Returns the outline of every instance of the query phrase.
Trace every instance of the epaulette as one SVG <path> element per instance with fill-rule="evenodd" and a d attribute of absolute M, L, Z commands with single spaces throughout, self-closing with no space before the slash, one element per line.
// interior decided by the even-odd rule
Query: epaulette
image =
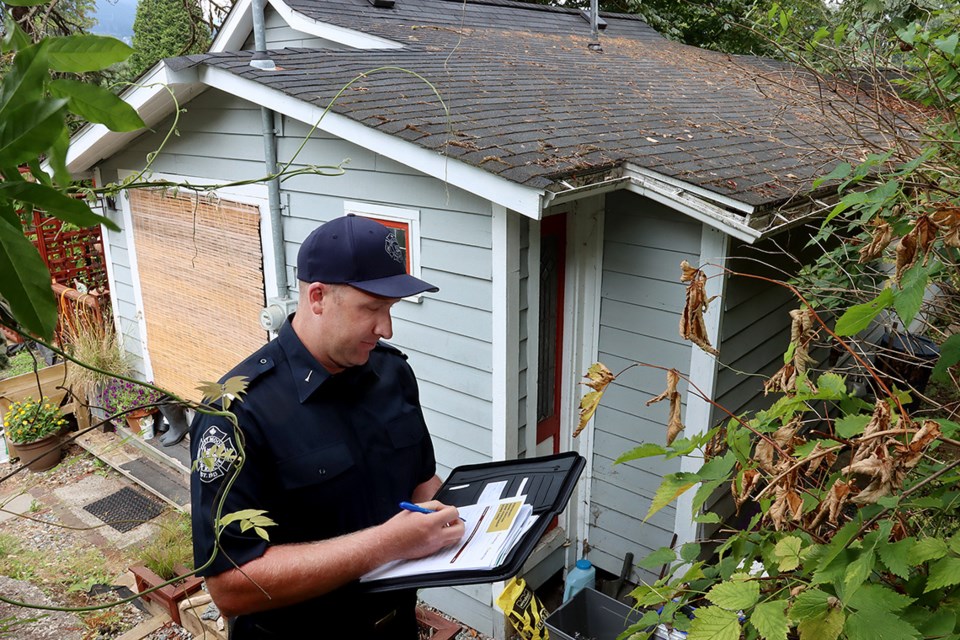
<path fill-rule="evenodd" d="M 395 346 L 380 339 L 376 345 L 375 350 L 393 354 L 401 357 L 405 360 L 407 359 L 407 355 Z"/>
<path fill-rule="evenodd" d="M 275 367 L 275 358 L 267 354 L 255 353 L 236 366 L 220 380 L 221 384 L 227 380 L 234 377 L 243 377 L 246 382 L 246 391 L 249 391 L 257 379 L 261 377 Z"/>

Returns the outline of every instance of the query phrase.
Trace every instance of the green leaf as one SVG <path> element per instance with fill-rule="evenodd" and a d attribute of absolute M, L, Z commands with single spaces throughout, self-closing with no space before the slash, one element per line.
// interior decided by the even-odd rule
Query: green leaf
<path fill-rule="evenodd" d="M 85 201 L 64 194 L 56 189 L 38 183 L 22 182 L 6 182 L 0 184 L 0 196 L 22 201 L 53 215 L 62 220 L 84 228 L 100 224 L 104 224 L 114 230 L 119 230 L 118 226 L 113 222 L 102 216 L 93 213 Z"/>
<path fill-rule="evenodd" d="M 845 599 L 852 597 L 860 587 L 862 587 L 873 571 L 876 560 L 876 555 L 873 547 L 862 549 L 855 560 L 848 565 L 843 585 L 844 585 L 843 595 Z"/>
<path fill-rule="evenodd" d="M 614 462 L 614 464 L 619 464 L 633 460 L 662 455 L 666 453 L 666 448 L 656 443 L 645 443 L 620 455 Z"/>
<path fill-rule="evenodd" d="M 909 561 L 911 565 L 919 565 L 930 560 L 936 560 L 942 558 L 948 554 L 948 549 L 947 545 L 943 540 L 936 538 L 926 538 L 918 540 L 909 550 L 908 555 Z"/>
<path fill-rule="evenodd" d="M 706 594 L 706 598 L 714 604 L 729 611 L 737 611 L 754 606 L 759 598 L 759 583 L 754 580 L 741 580 L 737 581 L 723 582 L 714 585 Z"/>
<path fill-rule="evenodd" d="M 818 389 L 817 398 L 824 399 L 839 399 L 847 395 L 846 384 L 844 377 L 835 373 L 829 372 L 821 375 L 817 378 L 817 385 Z"/>
<path fill-rule="evenodd" d="M 774 557 L 779 561 L 778 568 L 779 571 L 791 571 L 800 566 L 801 560 L 801 556 L 802 540 L 796 536 L 787 536 L 778 541 L 774 549 Z"/>
<path fill-rule="evenodd" d="M 699 481 L 699 475 L 692 473 L 680 472 L 665 475 L 655 494 L 644 520 L 645 521 L 680 495 L 696 485 Z"/>
<path fill-rule="evenodd" d="M 12 20 L 8 14 L 4 14 L 4 32 L 2 36 L 2 53 L 8 53 L 28 48 L 32 42 L 30 38 L 16 22 Z"/>
<path fill-rule="evenodd" d="M 704 524 L 718 524 L 722 522 L 718 514 L 711 512 L 706 512 L 698 515 L 693 518 L 694 522 Z"/>
<path fill-rule="evenodd" d="M 917 607 L 905 613 L 904 618 L 911 624 L 916 627 L 924 638 L 946 638 L 952 633 L 957 623 L 957 612 L 943 608 L 933 611 Z"/>
<path fill-rule="evenodd" d="M 865 427 L 869 422 L 872 416 L 864 415 L 847 415 L 840 418 L 835 421 L 835 431 L 838 436 L 848 439 L 863 433 Z"/>
<path fill-rule="evenodd" d="M 821 555 L 817 569 L 818 572 L 825 570 L 836 557 L 846 550 L 847 546 L 857 533 L 859 529 L 859 524 L 855 521 L 850 521 L 839 530 L 825 547 Z"/>
<path fill-rule="evenodd" d="M 50 274 L 33 244 L 23 234 L 22 227 L 9 224 L 9 215 L 0 216 L 0 273 L 4 274 L 0 281 L 0 296 L 6 299 L 15 318 L 23 328 L 48 340 L 52 337 L 57 320 L 57 304 L 50 282 Z M 0 203 L 5 210 L 9 211 L 10 206 Z"/>
<path fill-rule="evenodd" d="M 6 166 L 23 164 L 41 155 L 59 140 L 65 128 L 64 117 L 65 100 L 45 100 L 29 102 L 7 112 L 0 127 L 0 165 Z"/>
<path fill-rule="evenodd" d="M 888 287 L 872 301 L 850 307 L 837 321 L 835 331 L 839 336 L 851 336 L 867 328 L 876 316 L 882 311 L 892 305 L 894 297 L 893 291 Z"/>
<path fill-rule="evenodd" d="M 878 545 L 878 554 L 883 562 L 891 573 L 905 580 L 909 578 L 911 564 L 909 560 L 910 551 L 916 542 L 915 538 L 907 538 L 898 542 Z"/>
<path fill-rule="evenodd" d="M 958 41 L 958 33 L 954 33 L 947 38 L 934 40 L 933 44 L 945 54 L 949 57 L 953 57 L 957 51 Z"/>
<path fill-rule="evenodd" d="M 52 95 L 69 99 L 69 106 L 72 111 L 93 123 L 103 124 L 110 130 L 120 132 L 133 131 L 145 127 L 144 123 L 133 107 L 111 92 L 93 84 L 67 79 L 59 79 L 49 84 Z"/>
<path fill-rule="evenodd" d="M 710 606 L 697 609 L 687 637 L 690 640 L 738 640 L 740 636 L 740 626 L 737 613 L 732 611 L 726 611 L 716 606 Z"/>
<path fill-rule="evenodd" d="M 845 616 L 842 611 L 830 607 L 826 612 L 816 617 L 803 620 L 796 626 L 799 632 L 800 640 L 836 640 L 844 629 Z"/>
<path fill-rule="evenodd" d="M 948 368 L 960 362 L 960 334 L 953 334 L 946 339 L 940 346 L 940 356 L 931 374 L 933 380 L 943 383 L 949 383 L 950 379 L 946 372 Z"/>
<path fill-rule="evenodd" d="M 676 554 L 673 550 L 667 547 L 662 547 L 654 551 L 638 562 L 638 566 L 642 568 L 651 570 L 658 569 L 663 565 L 672 563 L 677 559 Z"/>
<path fill-rule="evenodd" d="M 0 90 L 0 122 L 10 122 L 10 112 L 14 109 L 38 100 L 42 97 L 45 83 L 49 76 L 49 70 L 47 64 L 46 48 L 42 44 L 32 46 L 18 52 L 11 67 L 5 72 Z"/>
<path fill-rule="evenodd" d="M 929 574 L 924 592 L 925 593 L 941 588 L 960 584 L 960 558 L 951 556 L 940 559 L 929 566 Z"/>
<path fill-rule="evenodd" d="M 864 585 L 845 601 L 848 606 L 861 612 L 869 614 L 876 611 L 891 612 L 897 612 L 906 608 L 916 600 L 880 584 L 868 583 Z"/>
<path fill-rule="evenodd" d="M 111 37 L 88 34 L 47 38 L 50 68 L 57 71 L 79 73 L 103 70 L 118 62 L 125 60 L 134 50 L 121 41 Z"/>
<path fill-rule="evenodd" d="M 829 606 L 828 603 L 829 594 L 821 590 L 814 588 L 803 590 L 795 599 L 789 611 L 789 618 L 796 622 L 806 619 L 812 618 L 825 614 Z"/>
<path fill-rule="evenodd" d="M 908 269 L 901 280 L 900 287 L 894 294 L 894 306 L 904 326 L 910 326 L 921 307 L 929 279 L 941 266 L 939 261 L 933 260 L 926 267 L 920 262 Z"/>
<path fill-rule="evenodd" d="M 785 612 L 788 602 L 784 600 L 776 600 L 758 604 L 750 615 L 749 621 L 764 640 L 787 640 L 788 624 Z"/>
<path fill-rule="evenodd" d="M 844 628 L 848 640 L 914 640 L 919 637 L 919 632 L 910 624 L 902 620 L 899 616 L 879 609 L 868 614 L 861 611 L 855 612 L 847 618 Z"/>
<path fill-rule="evenodd" d="M 844 162 L 838 164 L 830 173 L 816 179 L 813 184 L 814 188 L 817 188 L 825 182 L 833 180 L 842 180 L 851 174 L 852 170 L 851 164 Z M 820 36 L 822 38 L 826 33 L 824 30 L 824 34 Z"/>
<path fill-rule="evenodd" d="M 680 557 L 683 562 L 692 562 L 700 556 L 701 550 L 701 545 L 697 543 L 684 543 L 680 549 Z"/>

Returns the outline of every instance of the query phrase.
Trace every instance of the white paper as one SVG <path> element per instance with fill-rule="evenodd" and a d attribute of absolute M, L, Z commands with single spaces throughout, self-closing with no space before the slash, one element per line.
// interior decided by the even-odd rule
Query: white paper
<path fill-rule="evenodd" d="M 508 483 L 507 481 L 502 481 L 500 482 L 491 482 L 484 487 L 476 502 L 478 504 L 484 504 L 499 501 Z"/>
<path fill-rule="evenodd" d="M 450 571 L 489 569 L 501 564 L 515 544 L 537 519 L 532 513 L 532 506 L 525 503 L 523 499 L 511 498 L 457 508 L 465 522 L 465 533 L 458 542 L 428 557 L 414 560 L 402 560 L 386 564 L 361 577 L 361 582 L 391 578 Z"/>

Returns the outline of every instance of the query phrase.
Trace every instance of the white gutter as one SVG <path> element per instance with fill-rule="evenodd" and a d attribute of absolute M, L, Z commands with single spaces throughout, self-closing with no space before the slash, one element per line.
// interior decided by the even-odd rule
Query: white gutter
<path fill-rule="evenodd" d="M 325 109 L 284 94 L 276 90 L 217 68 L 201 66 L 171 74 L 171 81 L 185 83 L 196 81 L 280 113 L 311 126 L 319 121 L 318 129 L 346 140 L 462 189 L 534 219 L 539 219 L 542 191 L 514 183 L 478 168 L 372 128 L 333 112 L 328 112 L 319 120 Z"/>
<path fill-rule="evenodd" d="M 404 47 L 401 43 L 354 30 L 336 26 L 309 18 L 291 8 L 280 0 L 268 0 L 271 5 L 291 28 L 306 33 L 355 49 L 394 49 Z"/>

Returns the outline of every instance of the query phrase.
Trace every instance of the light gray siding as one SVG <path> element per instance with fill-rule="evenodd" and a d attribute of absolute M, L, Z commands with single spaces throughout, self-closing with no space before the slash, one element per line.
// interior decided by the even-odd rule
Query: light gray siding
<path fill-rule="evenodd" d="M 678 337 L 678 321 L 684 302 L 684 286 L 679 282 L 680 262 L 685 259 L 695 265 L 699 261 L 701 225 L 644 198 L 620 191 L 606 196 L 599 346 L 598 359 L 616 374 L 636 362 L 688 372 L 691 347 Z M 608 390 L 595 416 L 591 509 L 588 533 L 589 559 L 602 569 L 619 574 L 625 553 L 632 552 L 638 560 L 652 550 L 670 544 L 674 529 L 675 511 L 672 504 L 643 522 L 662 475 L 679 470 L 679 460 L 648 459 L 614 466 L 616 457 L 644 442 L 664 442 L 668 409 L 665 402 L 646 407 L 645 402 L 665 390 L 666 378 L 664 370 L 647 367 L 635 367 L 622 374 Z M 633 579 L 650 579 L 650 574 L 634 573 Z"/>

